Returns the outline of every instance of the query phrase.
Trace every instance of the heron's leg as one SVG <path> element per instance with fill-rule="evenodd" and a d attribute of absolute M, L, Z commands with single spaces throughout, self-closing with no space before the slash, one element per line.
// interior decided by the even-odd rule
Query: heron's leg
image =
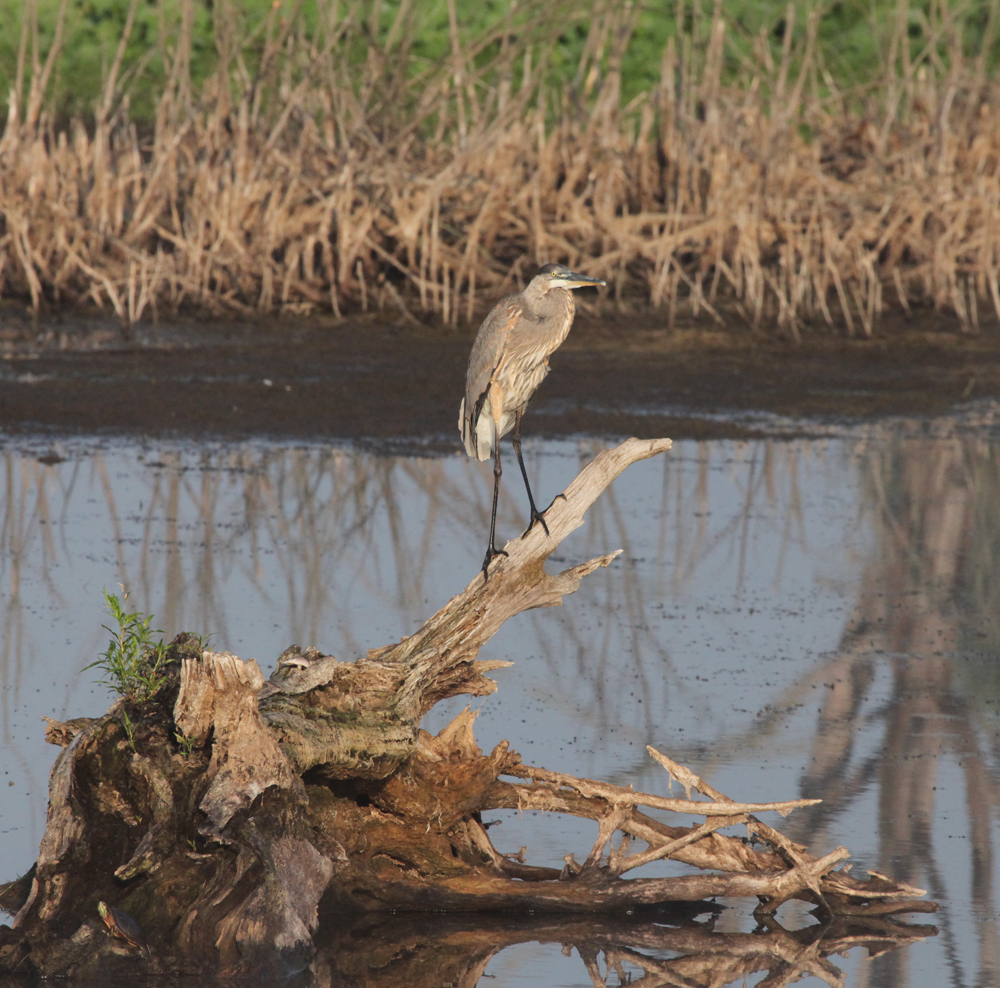
<path fill-rule="evenodd" d="M 494 487 L 489 541 L 482 569 L 484 576 L 484 582 L 488 582 L 488 566 L 494 557 L 500 555 L 506 556 L 509 554 L 504 550 L 495 547 L 495 530 L 499 487 L 502 474 L 499 439 L 495 436 L 494 447 Z"/>
<path fill-rule="evenodd" d="M 522 539 L 531 531 L 536 521 L 541 523 L 546 535 L 550 533 L 544 518 L 545 512 L 539 512 L 534 502 L 525 466 L 522 458 L 520 429 L 523 410 L 518 410 L 515 414 L 515 422 L 512 441 L 526 488 L 530 509 L 530 519 L 529 526 L 523 534 Z M 566 498 L 561 494 L 556 497 Z"/>

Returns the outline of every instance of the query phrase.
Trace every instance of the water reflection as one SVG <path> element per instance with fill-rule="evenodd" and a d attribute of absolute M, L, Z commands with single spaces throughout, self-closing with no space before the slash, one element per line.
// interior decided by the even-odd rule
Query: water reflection
<path fill-rule="evenodd" d="M 841 921 L 829 927 L 815 925 L 792 932 L 772 918 L 752 933 L 725 933 L 715 930 L 717 915 L 708 910 L 663 910 L 640 917 L 553 917 L 522 919 L 505 916 L 482 922 L 472 917 L 370 916 L 323 932 L 319 956 L 311 971 L 315 986 L 347 984 L 384 988 L 406 985 L 412 988 L 474 988 L 485 977 L 524 981 L 501 962 L 500 951 L 531 944 L 535 960 L 543 963 L 548 954 L 566 959 L 561 966 L 578 983 L 588 983 L 598 988 L 631 984 L 675 986 L 741 984 L 764 975 L 760 984 L 785 984 L 813 977 L 835 988 L 843 984 L 843 970 L 830 958 L 860 947 L 874 956 L 892 952 L 934 933 L 933 927 L 908 925 L 887 920 L 874 921 L 866 931 Z"/>
<path fill-rule="evenodd" d="M 514 659 L 497 696 L 485 701 L 476 730 L 484 748 L 508 737 L 529 762 L 665 792 L 665 778 L 644 756 L 647 742 L 689 763 L 734 799 L 823 796 L 824 804 L 789 820 L 791 834 L 817 851 L 845 843 L 860 864 L 921 885 L 946 904 L 939 937 L 871 961 L 853 951 L 845 967 L 849 984 L 999 983 L 995 842 L 1000 818 L 1000 695 L 997 566 L 1000 549 L 1000 467 L 989 429 L 893 422 L 814 440 L 680 443 L 667 456 L 632 467 L 592 509 L 587 524 L 558 551 L 569 562 L 622 546 L 626 553 L 610 574 L 595 574 L 561 609 L 532 612 L 509 622 L 482 657 Z M 44 818 L 46 774 L 54 753 L 42 744 L 39 717 L 99 713 L 107 700 L 79 671 L 104 646 L 99 591 L 122 582 L 169 637 L 181 630 L 212 632 L 214 644 L 270 665 L 292 640 L 349 658 L 407 633 L 477 573 L 489 519 L 490 471 L 464 458 L 393 457 L 313 445 L 45 442 L 4 449 L 0 565 L 4 626 L 0 650 L 0 727 L 9 797 L 0 806 L 0 833 L 11 878 L 33 861 Z M 592 825 L 501 814 L 497 840 L 505 851 L 527 843 L 529 861 L 552 865 L 592 844 Z M 533 485 L 543 497 L 563 488 L 601 444 L 589 441 L 536 443 L 526 452 Z M 500 530 L 513 536 L 526 522 L 515 484 L 501 490 Z M 714 920 L 715 932 L 743 936 L 753 927 L 744 910 L 732 908 Z M 454 703 L 428 717 L 431 730 L 454 711 Z"/>
<path fill-rule="evenodd" d="M 857 604 L 836 655 L 830 658 L 825 675 L 834 685 L 827 690 L 815 736 L 813 766 L 801 780 L 803 794 L 836 788 L 843 794 L 832 811 L 798 823 L 809 832 L 830 834 L 838 816 L 870 787 L 878 791 L 878 868 L 927 888 L 940 900 L 969 896 L 978 935 L 976 952 L 964 952 L 950 915 L 942 923 L 951 963 L 959 983 L 1000 984 L 994 850 L 1000 774 L 998 747 L 998 592 L 1000 459 L 996 445 L 975 437 L 934 441 L 916 437 L 890 446 L 870 445 L 862 461 L 867 510 L 872 514 L 878 545 L 863 569 Z M 892 701 L 876 710 L 870 705 L 880 676 Z M 873 751 L 851 743 L 874 729 L 882 735 Z M 969 828 L 959 835 L 939 825 L 964 816 Z M 904 980 L 906 958 L 892 958 L 892 980 Z M 951 844 L 959 836 L 969 846 L 954 854 Z M 969 869 L 971 882 L 966 888 L 960 870 Z"/>

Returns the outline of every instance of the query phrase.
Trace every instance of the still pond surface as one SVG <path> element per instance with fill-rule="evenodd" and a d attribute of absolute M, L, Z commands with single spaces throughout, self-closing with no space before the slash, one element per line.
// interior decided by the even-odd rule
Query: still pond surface
<path fill-rule="evenodd" d="M 856 426 L 811 426 L 809 438 L 676 443 L 671 453 L 631 467 L 588 514 L 587 524 L 558 549 L 550 568 L 623 547 L 611 570 L 594 573 L 562 608 L 529 612 L 510 621 L 481 654 L 516 662 L 495 674 L 500 692 L 478 702 L 477 741 L 486 750 L 506 737 L 528 763 L 667 794 L 666 774 L 644 752 L 652 744 L 739 801 L 822 797 L 823 804 L 771 822 L 818 854 L 846 844 L 859 874 L 870 868 L 916 884 L 943 905 L 938 915 L 904 917 L 914 928 L 913 943 L 871 958 L 863 946 L 805 967 L 771 968 L 778 980 L 901 988 L 1000 984 L 1000 911 L 996 846 L 1000 833 L 1000 407 L 985 402 L 944 420 L 895 420 Z M 258 660 L 267 675 L 285 646 L 313 644 L 346 660 L 410 632 L 477 574 L 489 522 L 490 469 L 459 456 L 392 455 L 326 445 L 18 437 L 3 442 L 0 490 L 0 731 L 2 738 L 0 881 L 20 875 L 34 860 L 45 822 L 48 771 L 57 751 L 43 742 L 43 715 L 61 719 L 103 713 L 111 699 L 82 668 L 107 646 L 101 588 L 127 587 L 132 608 L 150 613 L 168 638 L 182 630 L 211 633 L 213 647 Z M 506 950 L 477 952 L 470 932 L 467 964 L 489 984 L 614 985 L 648 975 L 656 984 L 702 983 L 707 937 L 731 933 L 728 983 L 756 984 L 769 974 L 752 960 L 753 902 L 734 901 L 689 942 L 650 933 L 648 949 L 620 950 L 557 930 L 510 936 Z M 505 852 L 526 845 L 529 862 L 561 866 L 567 853 L 584 859 L 597 832 L 590 822 L 499 812 L 492 839 Z M 526 443 L 528 467 L 541 500 L 561 490 L 605 442 L 565 440 Z M 521 480 L 508 470 L 498 529 L 511 538 L 525 525 Z M 783 927 L 794 932 L 817 922 L 794 902 L 777 914 Z M 423 726 L 435 732 L 465 705 L 459 698 L 430 713 Z"/>

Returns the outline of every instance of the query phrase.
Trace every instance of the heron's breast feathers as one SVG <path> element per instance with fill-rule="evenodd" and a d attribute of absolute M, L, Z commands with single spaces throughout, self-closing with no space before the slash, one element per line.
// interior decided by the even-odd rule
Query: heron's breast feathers
<path fill-rule="evenodd" d="M 548 361 L 549 353 L 511 347 L 506 353 L 496 375 L 503 389 L 504 401 L 504 408 L 516 409 L 525 405 L 530 399 L 549 371 Z"/>

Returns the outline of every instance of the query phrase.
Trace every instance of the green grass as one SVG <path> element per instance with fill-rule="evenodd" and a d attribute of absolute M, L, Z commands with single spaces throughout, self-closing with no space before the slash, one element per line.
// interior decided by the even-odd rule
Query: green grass
<path fill-rule="evenodd" d="M 505 26 L 513 37 L 536 30 L 547 82 L 557 94 L 586 84 L 578 77 L 590 27 L 605 6 L 602 0 L 519 0 L 511 15 L 511 0 L 455 0 L 462 46 L 480 49 L 475 65 L 495 64 Z M 211 77 L 231 37 L 250 81 L 255 78 L 267 37 L 287 26 L 299 37 L 315 38 L 322 4 L 287 0 L 192 0 L 193 24 L 189 79 L 196 92 Z M 57 122 L 76 117 L 93 119 L 128 15 L 129 0 L 67 0 L 62 49 L 50 77 L 45 105 Z M 817 38 L 821 65 L 837 89 L 863 90 L 886 74 L 885 56 L 896 17 L 896 3 L 858 0 L 821 4 L 795 0 L 792 32 L 796 51 L 802 51 L 810 9 L 819 11 Z M 709 0 L 647 0 L 622 60 L 622 101 L 623 105 L 658 84 L 664 48 L 671 37 L 678 39 L 678 54 L 706 48 L 714 4 Z M 129 94 L 129 117 L 139 124 L 151 122 L 165 85 L 185 0 L 141 0 L 121 68 L 122 89 Z M 762 60 L 779 62 L 788 25 L 787 4 L 778 0 L 726 0 L 720 4 L 727 31 L 723 78 L 750 85 Z M 24 23 L 27 18 L 25 61 L 20 91 L 24 100 L 34 61 L 41 66 L 52 43 L 61 0 L 0 0 L 0 102 L 6 115 L 8 94 L 18 86 L 18 61 Z M 989 10 L 986 2 L 907 2 L 911 59 L 919 56 L 933 37 L 936 57 L 948 60 L 949 42 L 960 36 L 968 53 L 974 54 Z M 414 0 L 408 30 L 396 33 L 393 52 L 401 58 L 404 72 L 411 78 L 450 60 L 452 48 L 447 0 Z M 358 26 L 344 54 L 357 79 L 370 56 L 389 39 L 402 0 L 342 0 L 334 6 L 339 23 L 350 14 Z M 400 68 L 387 60 L 387 71 Z M 942 11 L 952 19 L 941 23 Z M 998 52 L 987 53 L 994 64 Z M 295 65 L 283 68 L 294 75 Z"/>

